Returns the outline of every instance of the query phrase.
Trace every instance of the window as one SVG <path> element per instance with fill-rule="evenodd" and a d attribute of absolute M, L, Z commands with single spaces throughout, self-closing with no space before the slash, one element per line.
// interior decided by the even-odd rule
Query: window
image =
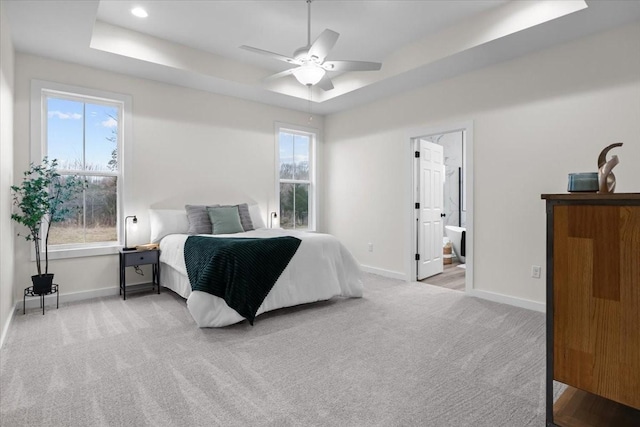
<path fill-rule="evenodd" d="M 69 202 L 74 208 L 62 221 L 52 223 L 49 238 L 50 253 L 54 258 L 109 253 L 114 253 L 122 243 L 121 216 L 124 188 L 123 157 L 124 138 L 123 131 L 131 100 L 127 96 L 101 92 L 52 83 L 35 81 L 32 85 L 32 162 L 39 163 L 42 158 L 57 159 L 59 172 L 63 177 L 77 175 L 86 181 L 86 188 Z"/>
<path fill-rule="evenodd" d="M 315 185 L 315 160 L 316 134 L 314 130 L 308 129 L 293 129 L 278 125 L 277 132 L 277 145 L 276 166 L 278 171 L 278 186 L 277 190 L 279 210 L 280 227 L 287 229 L 315 230 L 315 196 L 316 192 Z"/>

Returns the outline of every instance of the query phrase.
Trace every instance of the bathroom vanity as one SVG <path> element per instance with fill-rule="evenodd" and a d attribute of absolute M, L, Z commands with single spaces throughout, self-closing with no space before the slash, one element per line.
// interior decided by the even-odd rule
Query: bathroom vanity
<path fill-rule="evenodd" d="M 547 218 L 547 345 L 546 410 L 547 426 L 640 426 L 640 193 L 599 194 L 595 193 L 573 193 L 569 194 L 545 194 Z M 553 392 L 554 382 L 567 385 L 562 395 L 554 402 Z"/>

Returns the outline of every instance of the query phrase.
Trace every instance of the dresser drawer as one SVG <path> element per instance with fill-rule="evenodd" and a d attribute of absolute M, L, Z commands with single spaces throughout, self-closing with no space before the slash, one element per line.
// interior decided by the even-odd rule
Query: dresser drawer
<path fill-rule="evenodd" d="M 159 251 L 155 250 L 149 250 L 151 251 L 136 252 L 128 253 L 124 254 L 124 266 L 133 266 L 138 265 L 153 264 L 158 262 L 159 256 Z"/>

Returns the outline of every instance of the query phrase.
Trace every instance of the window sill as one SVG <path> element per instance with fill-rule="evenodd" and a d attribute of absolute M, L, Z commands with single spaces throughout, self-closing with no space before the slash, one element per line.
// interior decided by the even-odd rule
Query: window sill
<path fill-rule="evenodd" d="M 88 247 L 83 248 L 63 249 L 49 249 L 49 260 L 65 259 L 74 258 L 87 257 L 117 254 L 122 245 L 112 245 L 110 246 Z M 32 249 L 31 261 L 35 261 L 35 251 Z M 44 252 L 41 253 L 42 259 L 44 259 Z"/>

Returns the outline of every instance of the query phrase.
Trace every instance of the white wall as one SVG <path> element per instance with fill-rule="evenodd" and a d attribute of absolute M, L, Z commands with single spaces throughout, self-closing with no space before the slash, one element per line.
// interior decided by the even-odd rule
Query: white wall
<path fill-rule="evenodd" d="M 12 299 L 14 276 L 14 235 L 11 214 L 12 201 L 10 187 L 13 182 L 13 139 L 14 133 L 13 129 L 14 111 L 14 50 L 10 35 L 9 27 L 4 9 L 4 3 L 0 3 L 0 141 L 0 346 L 3 342 L 13 306 Z"/>
<path fill-rule="evenodd" d="M 579 40 L 428 86 L 356 109 L 325 117 L 325 228 L 343 241 L 362 264 L 394 272 L 405 273 L 405 231 L 408 219 L 405 196 L 405 139 L 407 130 L 472 120 L 474 128 L 474 284 L 476 289 L 541 303 L 545 296 L 545 280 L 529 278 L 531 264 L 545 266 L 545 208 L 540 193 L 566 193 L 567 172 L 596 171 L 598 153 L 608 144 L 619 141 L 625 145 L 615 151 L 622 161 L 615 171 L 618 182 L 617 192 L 640 192 L 640 22 L 635 24 Z M 367 242 L 374 243 L 374 252 L 367 252 Z"/>
<path fill-rule="evenodd" d="M 193 194 L 198 202 L 216 202 L 223 189 L 231 188 L 258 202 L 265 213 L 274 208 L 275 192 L 275 171 L 274 167 L 275 121 L 303 126 L 308 125 L 308 114 L 200 91 L 165 84 L 23 54 L 16 54 L 15 104 L 15 171 L 25 171 L 29 163 L 29 112 L 30 80 L 39 79 L 131 95 L 133 100 L 133 152 L 133 174 L 127 182 L 133 203 L 124 209 L 128 215 L 137 214 L 140 221 L 137 234 L 129 233 L 130 243 L 146 243 L 149 237 L 148 210 L 150 206 L 166 205 L 176 198 L 185 200 L 187 194 Z M 110 288 L 117 293 L 118 269 L 117 255 L 54 260 L 49 270 L 54 272 L 63 294 Z M 22 240 L 16 240 L 16 280 L 21 286 L 16 285 L 15 298 L 21 297 L 21 289 L 26 286 L 35 267 L 30 260 L 30 246 Z M 314 127 L 322 128 L 322 117 L 314 117 Z"/>

